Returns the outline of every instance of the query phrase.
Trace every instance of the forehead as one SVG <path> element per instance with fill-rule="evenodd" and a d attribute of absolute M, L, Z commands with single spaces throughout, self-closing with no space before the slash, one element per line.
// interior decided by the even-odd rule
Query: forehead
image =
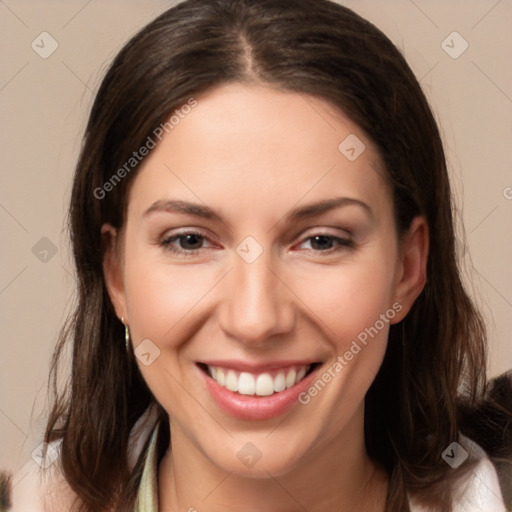
<path fill-rule="evenodd" d="M 132 186 L 130 203 L 137 209 L 147 207 L 148 202 L 162 199 L 166 194 L 183 196 L 188 199 L 244 205 L 252 210 L 275 208 L 279 205 L 290 208 L 302 200 L 307 202 L 335 195 L 353 196 L 383 208 L 389 207 L 390 196 L 384 178 L 384 171 L 378 151 L 362 130 L 339 110 L 325 101 L 309 95 L 280 91 L 267 87 L 228 83 L 197 97 L 197 106 L 187 111 L 146 158 Z"/>

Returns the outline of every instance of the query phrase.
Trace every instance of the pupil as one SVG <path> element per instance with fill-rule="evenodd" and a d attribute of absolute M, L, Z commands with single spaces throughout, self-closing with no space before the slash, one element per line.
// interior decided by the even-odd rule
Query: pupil
<path fill-rule="evenodd" d="M 312 245 L 315 249 L 315 245 L 317 245 L 317 248 L 324 249 L 328 249 L 332 241 L 330 237 L 324 236 L 315 236 L 317 237 L 313 237 L 312 244 Z"/>
<path fill-rule="evenodd" d="M 199 236 L 193 234 L 189 234 L 182 237 L 182 241 L 185 240 L 184 244 L 181 244 L 186 246 L 188 247 L 184 247 L 188 249 L 193 249 L 200 248 L 201 242 L 200 237 L 197 237 Z M 195 245 L 199 245 L 199 247 L 190 247 L 190 245 L 194 246 Z"/>

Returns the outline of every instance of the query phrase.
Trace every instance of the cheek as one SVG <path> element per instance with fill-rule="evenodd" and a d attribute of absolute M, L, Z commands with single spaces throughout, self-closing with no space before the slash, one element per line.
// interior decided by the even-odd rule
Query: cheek
<path fill-rule="evenodd" d="M 184 394 L 182 384 L 187 378 L 180 358 L 184 353 L 181 349 L 200 326 L 201 322 L 195 323 L 190 319 L 197 319 L 198 310 L 202 312 L 207 302 L 206 297 L 215 284 L 215 271 L 201 266 L 169 265 L 159 249 L 139 250 L 132 246 L 129 259 L 126 260 L 124 270 L 125 289 L 132 342 L 135 350 L 144 341 L 148 339 L 159 349 L 158 356 L 147 366 L 140 360 L 138 365 L 145 381 L 158 402 L 168 411 L 184 411 L 185 416 L 191 414 L 188 421 L 192 421 L 194 408 L 187 407 L 188 394 Z"/>
<path fill-rule="evenodd" d="M 319 424 L 324 425 L 325 440 L 339 434 L 339 425 L 344 425 L 362 402 L 382 363 L 386 351 L 390 322 L 401 308 L 400 304 L 393 306 L 393 275 L 384 260 L 380 265 L 375 262 L 371 265 L 352 265 L 344 269 L 339 267 L 316 278 L 312 276 L 302 281 L 302 293 L 307 299 L 307 306 L 317 314 L 316 327 L 321 329 L 330 346 L 330 357 L 323 370 L 301 398 L 301 403 L 317 408 Z"/>
<path fill-rule="evenodd" d="M 147 338 L 154 339 L 157 344 L 164 343 L 171 344 L 180 337 L 169 335 L 173 329 L 179 330 L 183 320 L 192 313 L 215 283 L 215 270 L 205 266 L 167 265 L 161 255 L 156 256 L 146 253 L 132 251 L 132 255 L 125 265 L 125 286 L 127 301 L 128 313 L 133 329 L 134 340 Z"/>
<path fill-rule="evenodd" d="M 318 269 L 315 273 L 305 274 L 295 281 L 300 290 L 298 294 L 303 300 L 306 306 L 317 315 L 325 329 L 326 335 L 342 350 L 362 333 L 371 328 L 378 322 L 378 330 L 383 331 L 384 339 L 387 333 L 388 321 L 383 327 L 381 320 L 381 315 L 390 316 L 394 317 L 395 310 L 386 315 L 386 312 L 392 307 L 393 297 L 393 273 L 385 259 L 375 260 L 370 264 L 362 264 L 342 265 L 328 269 Z"/>

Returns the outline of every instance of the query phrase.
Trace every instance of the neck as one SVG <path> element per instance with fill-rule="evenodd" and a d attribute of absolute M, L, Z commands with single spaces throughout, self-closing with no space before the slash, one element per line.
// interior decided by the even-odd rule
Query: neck
<path fill-rule="evenodd" d="M 301 509 L 311 512 L 322 512 L 326 510 L 345 512 L 360 510 L 380 512 L 384 511 L 387 487 L 387 474 L 370 460 L 365 449 L 363 433 L 363 414 L 361 410 L 334 439 L 329 439 L 308 453 L 292 468 L 279 474 L 267 472 L 265 476 L 254 478 L 221 469 L 205 456 L 176 425 L 171 424 L 171 446 L 160 465 L 159 476 L 159 496 L 160 510 L 171 511 L 185 510 L 205 512 L 227 512 L 243 510 L 250 512 L 265 510 L 274 512 Z"/>

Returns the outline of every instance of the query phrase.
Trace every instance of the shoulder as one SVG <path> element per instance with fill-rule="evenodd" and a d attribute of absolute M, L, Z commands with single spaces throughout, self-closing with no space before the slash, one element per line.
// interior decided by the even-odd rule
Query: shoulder
<path fill-rule="evenodd" d="M 482 511 L 507 512 L 501 491 L 498 477 L 494 466 L 482 448 L 477 444 L 468 438 L 461 436 L 461 443 L 471 456 L 478 460 L 477 465 L 459 485 L 456 490 L 456 503 L 454 508 L 454 512 L 478 512 Z"/>
<path fill-rule="evenodd" d="M 37 461 L 32 459 L 23 466 L 14 476 L 12 480 L 12 493 L 11 500 L 12 506 L 8 512 L 69 512 L 75 500 L 76 496 L 66 481 L 60 468 L 59 459 L 60 443 L 49 443 L 46 458 L 38 458 Z"/>
<path fill-rule="evenodd" d="M 505 512 L 507 511 L 500 488 L 499 480 L 494 466 L 482 448 L 470 439 L 462 435 L 459 440 L 460 446 L 457 450 L 462 458 L 471 457 L 476 463 L 475 467 L 467 474 L 457 482 L 453 495 L 454 497 L 453 512 Z M 425 508 L 411 500 L 411 512 L 428 512 Z"/>
<path fill-rule="evenodd" d="M 8 512 L 69 512 L 77 498 L 64 476 L 60 463 L 61 441 L 49 443 L 45 459 L 41 455 L 30 459 L 12 478 L 11 507 Z M 129 464 L 133 467 L 147 439 L 153 430 L 158 414 L 155 406 L 150 406 L 146 412 L 141 416 L 133 428 L 130 434 L 128 454 L 129 458 Z"/>

